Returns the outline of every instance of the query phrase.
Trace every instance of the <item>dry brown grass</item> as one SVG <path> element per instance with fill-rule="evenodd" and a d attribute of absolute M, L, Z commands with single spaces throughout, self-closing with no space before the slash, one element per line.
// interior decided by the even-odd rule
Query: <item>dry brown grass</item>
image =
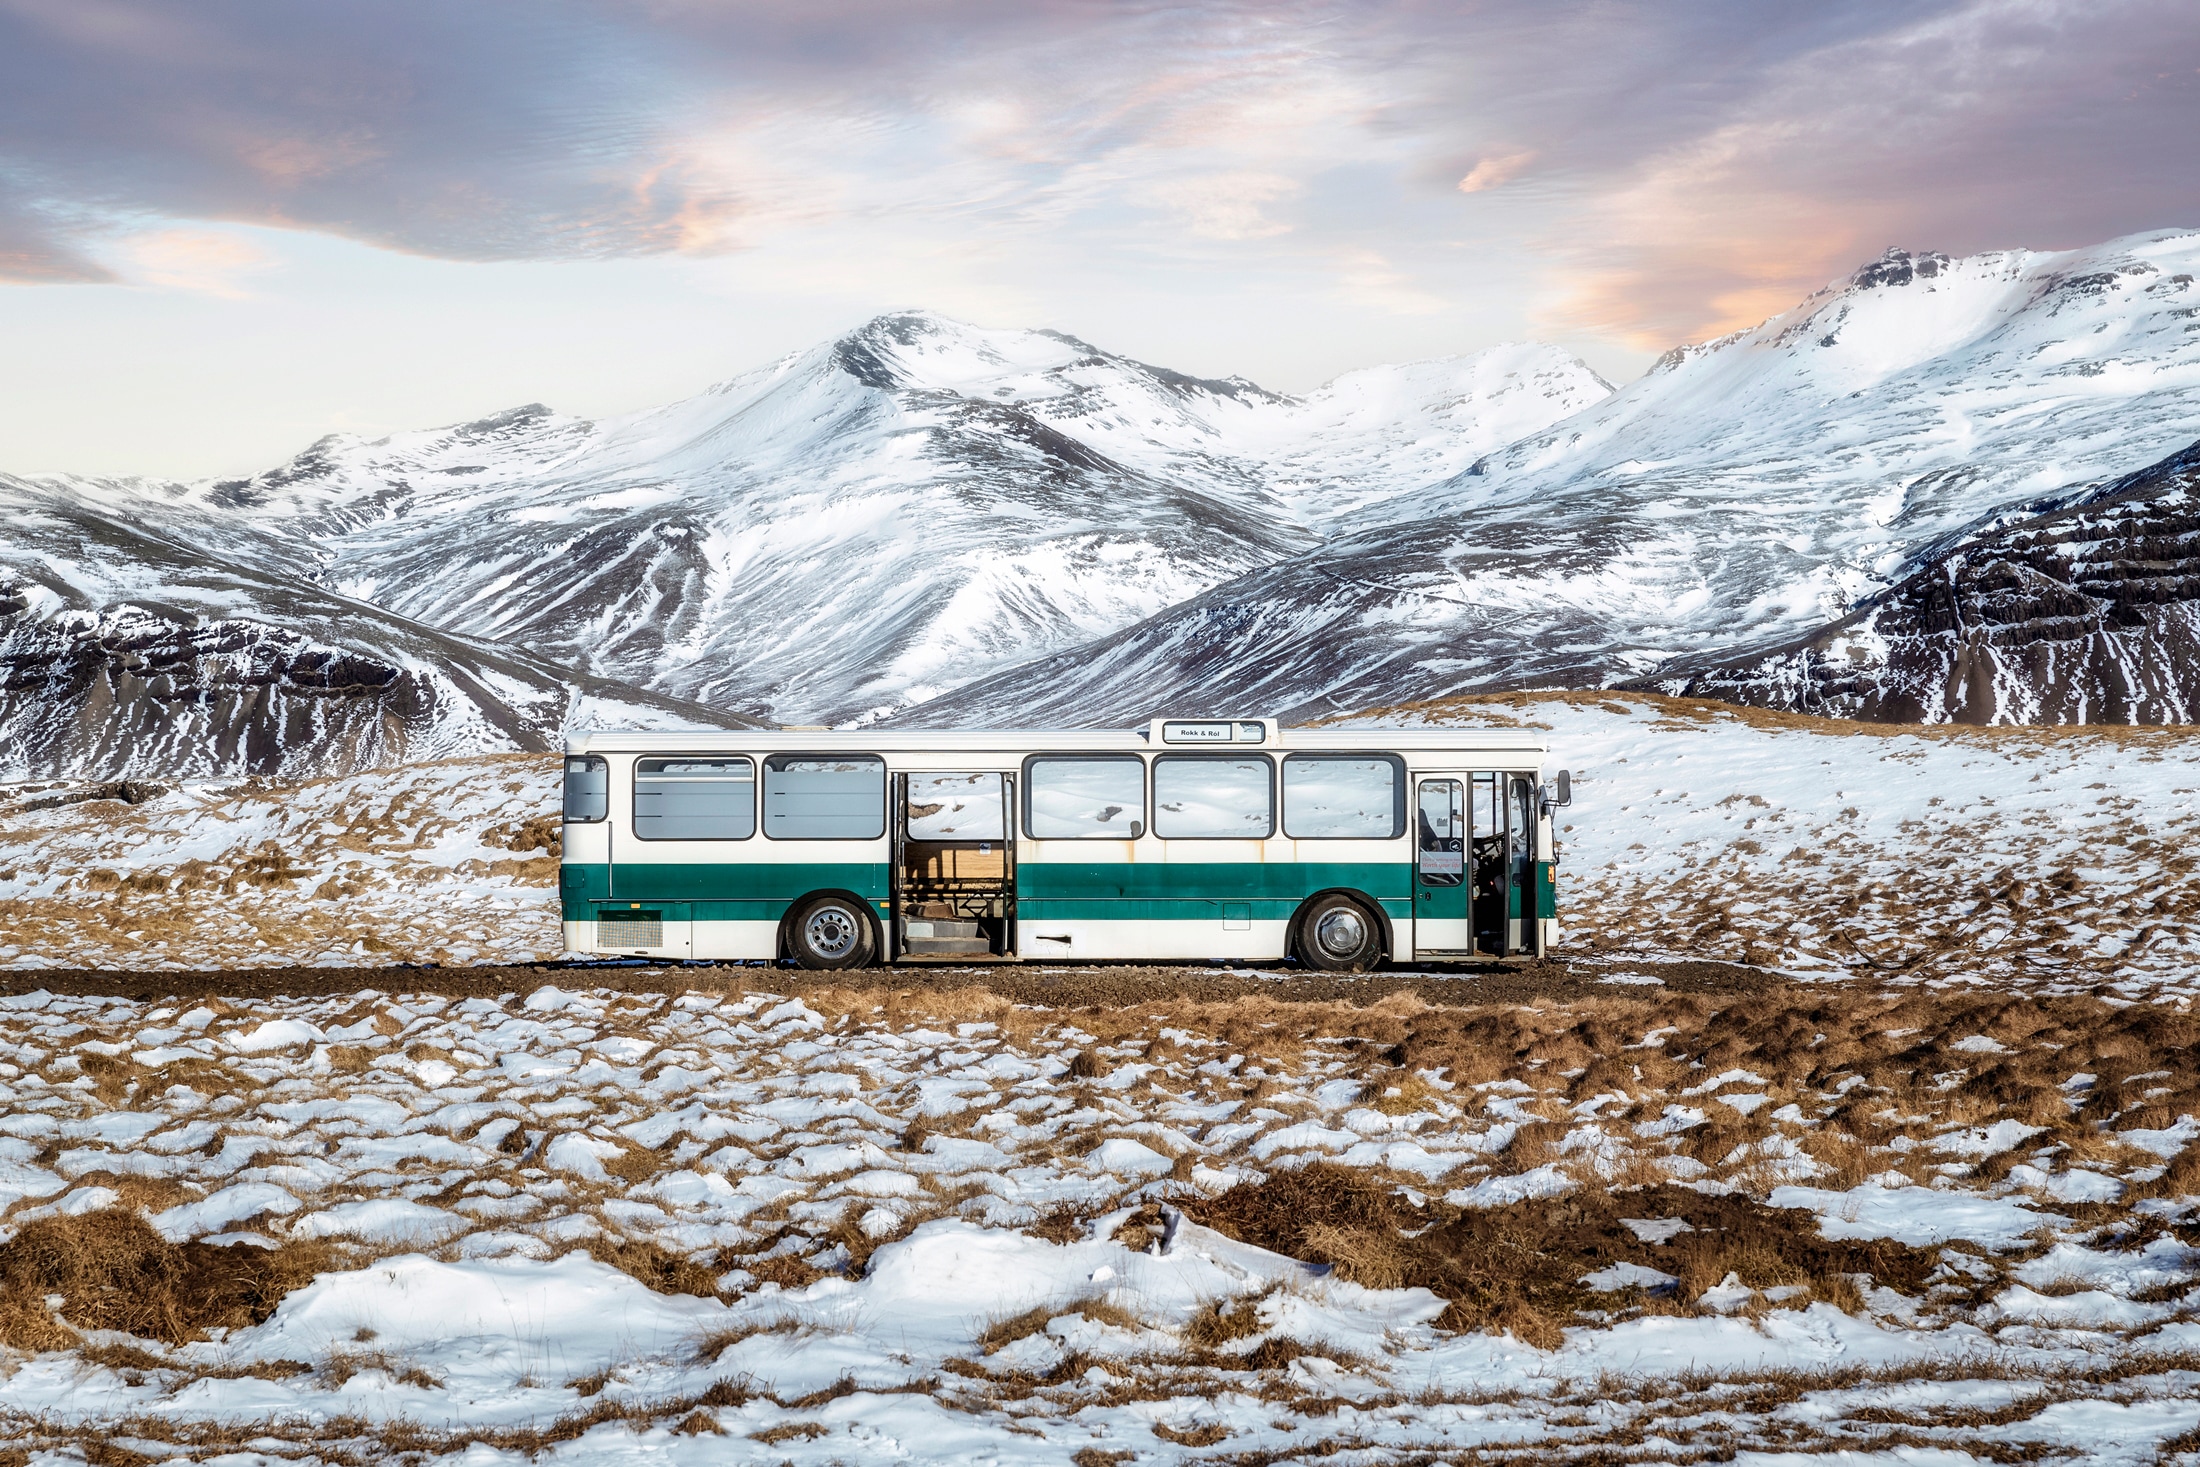
<path fill-rule="evenodd" d="M 1186 1343 L 1199 1350 L 1212 1351 L 1260 1334 L 1265 1327 L 1260 1318 L 1260 1304 L 1274 1291 L 1272 1287 L 1257 1294 L 1243 1297 L 1211 1300 L 1198 1309 L 1181 1332 Z"/>
<path fill-rule="evenodd" d="M 1414 1208 L 1387 1186 L 1356 1169 L 1319 1163 L 1183 1206 L 1187 1214 L 1232 1236 L 1308 1261 L 1331 1264 L 1345 1277 L 1377 1287 L 1426 1287 L 1448 1301 L 1443 1326 L 1511 1333 L 1542 1349 L 1556 1346 L 1563 1326 L 1583 1316 L 1642 1307 L 1640 1292 L 1598 1293 L 1580 1282 L 1584 1276 L 1616 1262 L 1639 1262 L 1677 1277 L 1676 1302 L 1688 1306 L 1731 1274 L 1757 1291 L 1796 1284 L 1823 1301 L 1853 1308 L 1863 1301 L 1849 1275 L 1864 1274 L 1901 1292 L 1918 1293 L 1935 1264 L 1935 1254 L 1886 1242 L 1830 1242 L 1818 1236 L 1816 1215 L 1665 1185 L 1617 1195 L 1593 1190 L 1488 1209 Z M 1690 1227 L 1664 1244 L 1645 1244 L 1621 1223 L 1622 1217 L 1677 1218 Z M 1240 1318 L 1227 1305 L 1199 1328 L 1211 1331 Z"/>
<path fill-rule="evenodd" d="M 793 1254 L 740 1260 L 739 1265 L 750 1273 L 759 1284 L 775 1285 L 786 1291 L 803 1289 L 820 1279 L 829 1276 L 831 1271 L 813 1264 Z"/>
<path fill-rule="evenodd" d="M 318 1372 L 328 1389 L 336 1390 L 363 1373 L 378 1372 L 395 1382 L 422 1389 L 441 1390 L 445 1383 L 412 1359 L 383 1350 L 361 1351 L 339 1349 L 329 1352 Z"/>
<path fill-rule="evenodd" d="M 718 1271 L 672 1252 L 653 1240 L 598 1236 L 587 1241 L 586 1250 L 596 1260 L 629 1275 L 657 1293 L 716 1297 L 718 1293 Z"/>
<path fill-rule="evenodd" d="M 1146 1327 L 1142 1320 L 1101 1293 L 1057 1303 L 1038 1305 L 1026 1310 L 993 1318 L 980 1327 L 976 1338 L 982 1354 L 989 1356 L 1019 1340 L 1042 1333 L 1052 1320 L 1066 1316 L 1076 1316 L 1107 1326 L 1135 1332 Z"/>
<path fill-rule="evenodd" d="M 292 1243 L 276 1249 L 168 1242 L 136 1213 L 113 1208 L 80 1215 L 44 1218 L 27 1224 L 0 1247 L 0 1342 L 31 1351 L 77 1345 L 76 1329 L 113 1330 L 174 1345 L 203 1337 L 208 1328 L 240 1328 L 265 1321 L 285 1295 L 341 1261 L 340 1249 L 330 1242 Z M 50 1294 L 63 1297 L 59 1317 L 44 1304 Z"/>

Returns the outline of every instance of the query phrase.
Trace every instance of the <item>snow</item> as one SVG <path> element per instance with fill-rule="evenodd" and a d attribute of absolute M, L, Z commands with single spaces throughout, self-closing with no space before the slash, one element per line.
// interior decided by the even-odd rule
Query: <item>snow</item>
<path fill-rule="evenodd" d="M 2041 993 L 2085 991 L 2101 983 L 2128 997 L 2199 997 L 2200 928 L 2148 915 L 2200 898 L 2175 850 L 2200 835 L 2200 746 L 2176 729 L 1930 730 L 1807 719 L 1639 694 L 1549 694 L 1441 703 L 1343 720 L 1353 725 L 1528 727 L 1550 743 L 1552 764 L 1571 771 L 1574 804 L 1555 813 L 1566 951 L 1594 955 L 1625 971 L 1633 955 L 1745 961 L 1805 978 L 1879 974 L 1896 983 L 1991 983 Z M 1738 1073 L 1703 1079 L 1703 1093 L 1751 1081 Z M 1966 1057 L 1995 1059 L 1967 1035 Z"/>
<path fill-rule="evenodd" d="M 1230 576 L 1305 551 L 1364 502 L 1445 477 L 1480 455 L 1605 397 L 1610 387 L 1564 350 L 1531 344 L 1352 374 L 1303 399 L 1166 372 L 1051 332 L 982 329 L 923 312 L 896 313 L 670 405 L 596 424 L 530 407 L 473 423 L 370 440 L 335 434 L 249 484 L 141 484 L 84 479 L 0 480 L 14 522 L 51 528 L 0 565 L 0 581 L 53 582 L 52 559 L 83 559 L 64 580 L 77 607 L 142 598 L 261 624 L 297 623 L 392 666 L 417 667 L 454 708 L 488 692 L 474 716 L 437 731 L 445 753 L 508 747 L 514 725 L 554 734 L 562 722 L 694 724 L 727 707 L 810 723 L 874 718 L 1038 653 L 1071 648 L 1185 601 Z M 203 566 L 143 552 L 144 531 L 211 549 Z M 285 612 L 332 602 L 324 586 L 340 586 L 362 614 L 350 621 Z M 828 638 L 757 637 L 765 624 L 835 627 Z M 529 650 L 492 664 L 459 639 Z M 544 674 L 555 665 L 605 673 L 609 680 Z M 406 631 L 412 622 L 449 634 L 448 645 Z M 665 594 L 633 598 L 637 574 Z M 39 612 L 55 639 L 64 613 Z"/>
<path fill-rule="evenodd" d="M 1820 1213 L 1820 1234 L 1830 1239 L 1885 1238 L 1920 1247 L 1961 1239 L 1993 1248 L 2016 1248 L 2038 1229 L 2069 1223 L 2066 1217 L 2034 1210 L 2023 1198 L 1986 1197 L 1916 1185 L 1890 1186 L 1874 1179 L 1844 1192 L 1792 1185 L 1773 1188 L 1766 1199 L 1772 1206 L 1808 1209 Z"/>
<path fill-rule="evenodd" d="M 1599 1291 L 1614 1291 L 1638 1287 L 1653 1291 L 1668 1288 L 1679 1283 L 1675 1276 L 1645 1265 L 1622 1262 L 1584 1275 L 1582 1282 Z"/>
<path fill-rule="evenodd" d="M 1348 534 L 1250 571 L 1120 633 L 959 689 L 909 716 L 931 726 L 997 723 L 1122 723 L 1193 708 L 1253 708 L 1300 718 L 1474 690 L 1603 686 L 1648 676 L 1671 658 L 1803 638 L 1896 580 L 1933 547 L 2041 498 L 2133 473 L 2200 439 L 2200 337 L 2187 329 L 2200 292 L 2200 231 L 2150 232 L 2066 252 L 1997 251 L 1902 272 L 1861 270 L 1752 329 L 1678 350 L 1614 394 L 1479 457 L 1445 480 L 1411 483 L 1355 506 Z M 1231 639 L 1228 659 L 1213 655 L 1218 634 Z"/>
<path fill-rule="evenodd" d="M 306 1215 L 289 1226 L 289 1235 L 302 1238 L 349 1237 L 372 1243 L 399 1244 L 434 1243 L 471 1227 L 467 1219 L 444 1210 L 393 1197 L 343 1204 Z"/>
<path fill-rule="evenodd" d="M 310 1024 L 297 1020 L 275 1020 L 262 1023 L 247 1034 L 241 1034 L 231 1039 L 231 1046 L 240 1052 L 251 1053 L 291 1047 L 311 1043 L 323 1037 L 321 1031 Z"/>
<path fill-rule="evenodd" d="M 1649 1295 L 1653 1312 L 1569 1325 L 1551 1346 L 1438 1327 L 1445 1302 L 1422 1289 L 1383 1289 L 1226 1237 L 1173 1210 L 1144 1232 L 1149 1203 L 1213 1192 L 1321 1156 L 1411 1188 L 1425 1174 L 1459 1174 L 1453 1205 L 1485 1207 L 1595 1184 L 1593 1147 L 1520 1172 L 1494 1170 L 1522 1121 L 1566 1094 L 1561 1079 L 1524 1064 L 1478 1089 L 1441 1080 L 1411 1115 L 1367 1107 L 1366 1059 L 1316 1038 L 1251 1060 L 1181 1005 L 1123 1044 L 1080 1030 L 1093 1018 L 990 1002 L 983 1015 L 884 1021 L 813 993 L 621 994 L 579 973 L 492 1000 L 396 994 L 222 1000 L 197 1018 L 131 999 L 41 996 L 0 1006 L 0 1054 L 101 1055 L 128 1036 L 165 1028 L 244 1088 L 147 1085 L 110 1102 L 43 1066 L 10 1076 L 0 1153 L 20 1165 L 53 1146 L 64 1172 L 147 1175 L 196 1196 L 152 1215 L 164 1235 L 251 1247 L 334 1246 L 334 1265 L 258 1324 L 113 1367 L 71 1350 L 18 1357 L 0 1387 L 0 1414 L 44 1442 L 78 1431 L 156 1443 L 241 1420 L 300 1460 L 386 1456 L 396 1430 L 432 1458 L 520 1461 L 518 1437 L 599 1405 L 632 1411 L 548 1447 L 573 1461 L 1067 1461 L 1086 1446 L 1181 1461 L 1210 1450 L 1333 1457 L 1384 1463 L 1653 1432 L 1767 1451 L 1804 1444 L 1860 1450 L 1904 1423 L 2058 1382 L 2002 1439 L 2068 1442 L 2088 1418 L 2159 1441 L 2200 1421 L 2200 1377 L 2163 1356 L 2193 1325 L 2179 1287 L 2200 1281 L 2200 1252 L 2164 1231 L 2141 1237 L 2043 1208 L 2019 1180 L 1773 1187 L 1774 1205 L 1809 1209 L 1823 1235 L 1946 1245 L 1934 1285 L 1913 1299 L 1863 1280 L 1857 1313 L 1731 1276 L 1684 1306 L 1673 1272 L 1624 1256 L 1581 1279 L 1612 1310 Z M 1762 1065 L 1680 1072 L 1667 1095 L 1789 1098 L 1771 1139 L 1807 1138 L 1834 1094 L 1790 1086 Z M 0 1220 L 0 1242 L 36 1217 L 125 1204 L 118 1186 L 78 1186 L 43 1171 Z M 657 1292 L 608 1261 L 641 1242 L 703 1264 L 719 1296 Z M 946 1129 L 905 1144 L 941 1079 L 986 1076 Z M 1244 1312 L 1254 1332 L 1193 1356 L 1185 1333 L 1217 1307 Z M 1062 1075 L 1069 1054 L 1101 1050 L 1137 1084 L 1079 1089 Z M 1625 1219 L 1645 1249 L 1686 1239 L 1677 1217 Z M 1609 1146 L 1672 1144 L 1657 1125 L 1615 1123 Z M 1238 1362 L 1274 1340 L 1308 1353 L 1261 1370 Z M 1679 1032 L 1647 1021 L 1622 1038 L 1638 1055 Z M 266 1031 L 321 1039 L 239 1050 L 227 1038 Z M 668 1103 L 643 1057 L 691 1076 Z M 1796 1383 L 1775 1410 L 1749 1404 L 1767 1378 Z M 449 1054 L 450 1078 L 404 1056 L 418 1043 Z M 1599 1132 L 1593 1098 L 1575 1101 L 1573 1135 Z M 364 1069 L 326 1065 L 332 1044 L 365 1051 Z M 861 1232 L 873 1249 L 859 1267 L 833 1270 Z M 1266 1076 L 1259 1105 L 1237 1098 L 1248 1067 Z M 802 1249 L 825 1273 L 772 1274 Z M 1933 1134 L 2009 1138 L 1998 1121 Z M 1171 1051 L 1130 1062 L 1165 1031 Z M 701 1437 L 671 1430 L 702 1411 Z"/>
<path fill-rule="evenodd" d="M 170 1241 L 183 1242 L 206 1234 L 222 1232 L 238 1224 L 298 1211 L 303 1204 L 286 1189 L 264 1182 L 249 1182 L 223 1188 L 198 1202 L 179 1205 L 156 1214 L 150 1221 Z"/>

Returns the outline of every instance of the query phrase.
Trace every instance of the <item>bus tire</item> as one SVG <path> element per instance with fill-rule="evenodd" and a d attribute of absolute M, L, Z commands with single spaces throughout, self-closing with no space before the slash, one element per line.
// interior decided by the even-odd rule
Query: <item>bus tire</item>
<path fill-rule="evenodd" d="M 800 906 L 787 924 L 785 944 L 789 956 L 802 968 L 816 970 L 851 969 L 870 965 L 876 950 L 869 914 L 865 906 L 847 897 L 828 894 L 811 899 Z"/>
<path fill-rule="evenodd" d="M 1308 968 L 1332 972 L 1360 972 L 1374 967 L 1383 953 L 1383 928 L 1364 904 L 1350 896 L 1332 892 L 1313 899 L 1302 912 L 1296 928 L 1299 960 Z"/>

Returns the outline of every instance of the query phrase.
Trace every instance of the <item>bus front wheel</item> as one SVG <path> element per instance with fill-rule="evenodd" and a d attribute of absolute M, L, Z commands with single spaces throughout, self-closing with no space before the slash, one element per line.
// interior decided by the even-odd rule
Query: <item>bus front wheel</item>
<path fill-rule="evenodd" d="M 816 970 L 850 969 L 869 965 L 875 948 L 867 912 L 852 901 L 838 896 L 822 896 L 802 906 L 788 926 L 787 951 L 799 967 Z"/>
<path fill-rule="evenodd" d="M 1382 935 L 1380 926 L 1363 905 L 1348 896 L 1330 895 L 1316 899 L 1305 912 L 1298 928 L 1299 957 L 1308 967 L 1323 971 L 1356 972 L 1373 968 L 1381 955 Z"/>

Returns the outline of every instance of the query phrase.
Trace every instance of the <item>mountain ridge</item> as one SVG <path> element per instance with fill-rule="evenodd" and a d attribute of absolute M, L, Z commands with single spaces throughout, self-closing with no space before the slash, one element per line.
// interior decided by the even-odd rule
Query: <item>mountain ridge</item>
<path fill-rule="evenodd" d="M 915 723 L 987 722 L 1026 705 L 1115 724 L 1186 707 L 1299 714 L 1478 690 L 1602 685 L 1644 678 L 1670 659 L 1807 634 L 1994 517 L 2136 468 L 2200 437 L 2200 232 L 2160 231 L 2059 254 L 2001 251 L 1959 260 L 1894 250 L 1757 327 L 1671 353 L 1659 368 L 1580 412 L 1478 458 L 1456 475 L 1374 505 L 1378 526 L 1235 579 L 1094 645 L 1088 656 L 1050 659 L 970 685 L 904 716 Z"/>
<path fill-rule="evenodd" d="M 0 477 L 23 529 L 0 545 L 0 650 L 14 703 L 0 706 L 0 768 L 59 769 L 72 758 L 138 774 L 166 763 L 282 769 L 550 743 L 575 718 L 835 724 L 1134 723 L 1156 712 L 1322 714 L 1466 691 L 1667 682 L 1806 641 L 1958 550 L 2104 494 L 2102 486 L 2200 438 L 2200 232 L 2156 231 L 2076 251 L 1887 252 L 1756 327 L 1676 349 L 1619 390 L 1559 348 L 1533 343 L 1346 373 L 1302 396 L 1146 364 L 1060 331 L 977 328 L 926 311 L 894 311 L 664 406 L 597 421 L 526 403 L 463 424 L 373 437 L 329 434 L 261 475 L 195 482 Z M 1995 705 L 2010 717 L 2064 706 L 2014 697 Z"/>

